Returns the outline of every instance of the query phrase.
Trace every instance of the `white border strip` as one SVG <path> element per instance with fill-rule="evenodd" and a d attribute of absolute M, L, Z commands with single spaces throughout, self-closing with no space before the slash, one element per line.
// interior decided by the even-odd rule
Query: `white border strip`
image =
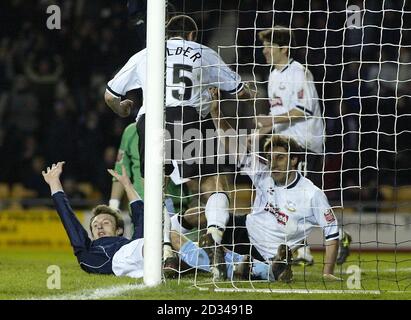
<path fill-rule="evenodd" d="M 56 295 L 41 297 L 33 297 L 26 300 L 94 300 L 115 297 L 129 291 L 146 289 L 148 287 L 143 284 L 136 284 L 132 285 L 128 284 L 127 285 L 115 286 L 104 288 L 99 288 L 92 290 L 87 290 L 76 293 L 65 295 Z"/>

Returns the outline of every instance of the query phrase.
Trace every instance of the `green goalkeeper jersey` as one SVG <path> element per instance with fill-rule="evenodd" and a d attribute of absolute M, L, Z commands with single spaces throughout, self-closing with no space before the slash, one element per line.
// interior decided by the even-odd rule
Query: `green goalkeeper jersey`
<path fill-rule="evenodd" d="M 132 123 L 126 127 L 122 135 L 121 141 L 115 165 L 115 171 L 121 174 L 121 165 L 123 164 L 129 177 L 133 184 L 135 189 L 143 200 L 144 198 L 144 190 L 140 170 L 140 158 L 138 150 L 139 137 L 137 133 L 136 124 Z M 168 184 L 166 193 L 173 201 L 176 211 L 180 211 L 180 206 L 183 212 L 187 208 L 188 202 L 187 198 L 182 198 L 185 194 L 181 186 L 176 186 L 171 180 Z M 112 181 L 117 181 L 114 177 Z"/>
<path fill-rule="evenodd" d="M 117 158 L 115 165 L 115 171 L 121 174 L 121 165 L 124 165 L 128 176 L 129 176 L 133 184 L 135 189 L 142 198 L 144 198 L 144 190 L 141 177 L 140 170 L 140 158 L 138 150 L 138 146 L 139 138 L 137 132 L 135 122 L 126 127 L 122 135 L 120 146 L 118 151 Z M 117 181 L 114 177 L 112 181 Z"/>

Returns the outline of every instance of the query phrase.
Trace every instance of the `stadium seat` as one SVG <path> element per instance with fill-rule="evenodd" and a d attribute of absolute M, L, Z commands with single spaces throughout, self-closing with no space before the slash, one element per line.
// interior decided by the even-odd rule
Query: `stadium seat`
<path fill-rule="evenodd" d="M 0 183 L 0 200 L 7 200 L 10 196 L 10 189 L 8 184 L 6 183 Z"/>
<path fill-rule="evenodd" d="M 411 185 L 406 185 L 408 186 L 402 186 L 397 188 L 397 200 L 400 201 L 411 201 Z"/>
<path fill-rule="evenodd" d="M 379 189 L 381 194 L 382 194 L 384 200 L 387 201 L 392 201 L 394 200 L 394 196 L 395 192 L 394 191 L 394 187 L 389 185 L 381 185 Z"/>
<path fill-rule="evenodd" d="M 78 185 L 78 189 L 85 194 L 86 198 L 86 199 L 91 200 L 93 199 L 93 191 L 94 193 L 93 187 L 90 183 L 84 182 L 80 182 Z"/>
<path fill-rule="evenodd" d="M 392 203 L 392 205 L 383 206 L 381 211 L 386 212 L 392 212 L 396 211 L 407 212 L 411 212 L 411 185 L 394 187 L 387 185 L 381 185 L 380 188 L 380 193 L 382 194 L 384 201 Z"/>
<path fill-rule="evenodd" d="M 18 183 L 14 183 L 11 189 L 11 191 L 10 198 L 14 200 L 31 199 L 36 197 L 37 195 L 36 191 L 28 189 L 23 186 L 23 184 Z"/>

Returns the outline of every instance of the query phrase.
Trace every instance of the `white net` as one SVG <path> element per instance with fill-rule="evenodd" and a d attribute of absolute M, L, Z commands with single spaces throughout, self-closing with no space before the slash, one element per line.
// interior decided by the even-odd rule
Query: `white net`
<path fill-rule="evenodd" d="M 186 144 L 178 147 L 183 154 L 189 145 L 191 158 L 197 166 L 190 183 L 176 186 L 173 193 L 165 192 L 165 198 L 173 198 L 175 215 L 171 215 L 171 242 L 178 261 L 177 266 L 166 259 L 166 275 L 202 288 L 275 291 L 280 290 L 342 292 L 353 290 L 410 291 L 411 249 L 411 177 L 410 110 L 411 60 L 410 3 L 404 0 L 392 1 L 217 1 L 172 1 L 174 15 L 185 14 L 196 20 L 199 30 L 196 42 L 214 49 L 222 59 L 214 58 L 191 68 L 190 63 L 197 52 L 201 53 L 200 61 L 207 57 L 204 47 L 196 51 L 193 44 L 169 46 L 166 90 L 175 106 L 183 105 L 182 113 L 188 123 L 198 123 L 202 135 L 178 133 L 167 138 L 166 144 L 185 139 Z M 292 142 L 286 139 L 286 149 L 272 141 L 264 151 L 263 142 L 274 135 L 293 138 L 301 149 L 294 151 Z M 243 83 L 256 90 L 256 96 L 243 96 L 235 74 L 240 75 Z M 210 165 L 217 153 L 222 164 L 216 172 L 198 164 L 198 158 Z M 208 86 L 221 88 L 217 104 L 210 107 Z M 248 136 L 256 131 L 265 132 L 259 142 L 247 150 Z M 212 147 L 217 135 L 212 129 L 213 119 L 215 127 L 225 134 L 216 148 Z M 298 166 L 287 151 L 300 156 L 303 164 Z M 200 96 L 195 113 L 191 99 L 197 92 Z M 183 63 L 169 62 L 176 55 L 185 56 Z M 166 164 L 176 159 L 175 155 L 166 154 Z M 233 72 L 227 78 L 223 60 Z M 172 125 L 176 119 L 169 115 L 165 124 Z M 207 80 L 214 71 L 217 81 Z M 180 175 L 190 168 L 180 167 Z M 284 154 L 266 153 L 267 149 Z M 198 143 L 204 138 L 208 143 Z"/>

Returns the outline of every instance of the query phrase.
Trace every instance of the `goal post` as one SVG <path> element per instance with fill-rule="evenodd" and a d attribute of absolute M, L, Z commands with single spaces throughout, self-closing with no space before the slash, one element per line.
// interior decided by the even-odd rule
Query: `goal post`
<path fill-rule="evenodd" d="M 165 39 L 165 16 L 166 0 L 151 0 L 147 2 L 147 86 L 144 104 L 149 107 L 146 109 L 145 158 L 145 174 L 146 178 L 144 182 L 145 198 L 145 202 L 144 232 L 145 236 L 144 249 L 144 283 L 149 286 L 155 286 L 161 283 L 162 275 L 162 214 L 163 202 L 158 200 L 163 198 L 163 185 L 164 139 L 164 79 Z"/>

